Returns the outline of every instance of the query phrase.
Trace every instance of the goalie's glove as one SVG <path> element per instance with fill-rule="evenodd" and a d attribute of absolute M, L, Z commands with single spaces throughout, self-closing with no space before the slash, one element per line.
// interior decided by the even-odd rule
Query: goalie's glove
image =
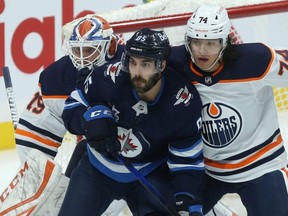
<path fill-rule="evenodd" d="M 202 216 L 204 215 L 202 211 L 202 205 L 200 201 L 196 199 L 194 199 L 190 196 L 186 194 L 180 194 L 175 196 L 176 202 L 176 208 L 178 212 L 181 216 Z"/>
<path fill-rule="evenodd" d="M 107 156 L 110 155 L 115 158 L 117 157 L 118 153 L 121 149 L 121 145 L 117 138 L 118 135 L 117 130 L 117 126 L 115 121 L 111 110 L 105 105 L 101 104 L 97 104 L 86 111 L 83 116 L 84 118 L 83 127 L 85 131 L 85 136 L 89 145 L 97 151 Z"/>

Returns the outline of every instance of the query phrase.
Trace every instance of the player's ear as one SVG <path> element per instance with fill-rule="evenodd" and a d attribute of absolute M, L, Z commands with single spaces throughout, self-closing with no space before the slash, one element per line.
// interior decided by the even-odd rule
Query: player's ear
<path fill-rule="evenodd" d="M 166 65 L 167 61 L 165 60 L 161 62 L 160 71 L 162 72 L 166 67 Z"/>

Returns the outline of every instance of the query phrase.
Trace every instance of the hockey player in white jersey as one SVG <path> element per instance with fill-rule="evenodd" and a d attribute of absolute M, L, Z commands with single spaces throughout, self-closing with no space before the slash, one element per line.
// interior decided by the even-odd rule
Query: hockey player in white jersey
<path fill-rule="evenodd" d="M 23 167 L 20 175 L 17 175 L 13 181 L 18 180 L 20 176 L 21 181 L 12 189 L 15 191 L 5 190 L 1 197 L 0 210 L 0 214 L 7 216 L 22 213 L 32 206 L 38 206 L 30 211 L 30 215 L 35 214 L 41 214 L 39 208 L 43 203 L 47 204 L 47 199 L 55 189 L 57 181 L 61 182 L 61 187 L 63 191 L 68 184 L 64 176 L 54 173 L 62 169 L 53 169 L 53 175 L 42 171 L 51 172 L 51 169 L 45 169 L 46 165 L 53 163 L 52 159 L 56 156 L 58 149 L 61 145 L 63 138 L 67 131 L 64 126 L 61 116 L 65 100 L 68 96 L 75 88 L 76 82 L 82 82 L 88 74 L 92 71 L 94 67 L 102 66 L 107 62 L 112 62 L 121 57 L 122 51 L 122 47 L 118 45 L 118 38 L 114 33 L 108 22 L 100 16 L 90 16 L 76 21 L 71 37 L 64 41 L 67 48 L 68 54 L 49 66 L 41 72 L 39 80 L 39 90 L 35 93 L 33 97 L 22 114 L 17 126 L 16 133 L 16 145 Z M 125 204 L 123 201 L 119 201 L 119 206 L 115 203 L 114 207 L 105 213 L 109 215 L 119 213 Z M 79 143 L 77 154 L 81 155 L 86 148 Z M 20 202 L 31 197 L 31 204 Z M 43 183 L 48 176 L 52 176 L 49 180 L 50 184 L 44 184 Z M 33 180 L 33 175 L 34 177 L 37 169 L 39 172 L 38 178 Z M 66 171 L 66 175 L 70 176 L 73 167 Z M 39 157 L 35 156 L 35 148 L 40 151 Z M 51 214 L 57 213 L 57 206 L 55 206 Z M 31 185 L 23 184 L 21 182 L 31 182 L 35 183 Z M 30 163 L 41 159 L 41 161 L 29 164 Z M 28 188 L 31 193 L 25 192 Z M 45 160 L 45 155 L 50 158 Z M 44 215 L 50 215 L 47 211 Z M 52 210 L 49 204 L 48 209 Z M 43 185 L 48 187 L 43 189 Z M 34 195 L 31 191 L 36 191 Z M 34 151 L 30 154 L 32 148 Z"/>
<path fill-rule="evenodd" d="M 196 87 L 200 94 L 203 105 L 203 127 L 202 134 L 204 141 L 204 152 L 206 172 L 204 188 L 204 204 L 203 211 L 207 213 L 225 193 L 238 193 L 247 211 L 249 216 L 269 216 L 273 215 L 288 216 L 287 173 L 287 155 L 285 151 L 279 127 L 276 108 L 274 103 L 273 86 L 288 87 L 288 48 L 273 49 L 261 43 L 241 44 L 232 44 L 229 36 L 230 22 L 227 12 L 222 6 L 205 5 L 198 8 L 188 21 L 185 39 L 186 51 L 184 46 L 174 48 L 173 51 L 179 61 L 182 52 L 182 60 L 181 65 L 185 64 L 185 73 Z"/>

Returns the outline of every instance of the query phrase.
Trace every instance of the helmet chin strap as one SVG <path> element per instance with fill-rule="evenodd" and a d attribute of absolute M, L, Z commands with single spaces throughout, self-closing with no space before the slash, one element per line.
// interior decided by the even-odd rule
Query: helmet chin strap
<path fill-rule="evenodd" d="M 213 66 L 214 68 L 214 66 L 220 59 L 223 55 L 224 51 L 226 47 L 223 47 L 221 51 L 220 51 L 218 56 L 214 62 L 209 67 L 204 69 L 200 67 L 199 66 L 196 62 L 193 56 L 194 55 L 191 55 L 192 62 L 198 67 L 202 69 L 203 70 L 208 72 Z M 192 52 L 190 53 L 192 54 Z"/>
<path fill-rule="evenodd" d="M 162 70 L 159 68 L 157 68 L 157 71 L 159 72 L 155 73 L 154 77 L 153 82 L 150 89 L 146 91 L 146 92 L 152 89 L 158 82 L 163 76 L 164 71 L 160 71 Z"/>

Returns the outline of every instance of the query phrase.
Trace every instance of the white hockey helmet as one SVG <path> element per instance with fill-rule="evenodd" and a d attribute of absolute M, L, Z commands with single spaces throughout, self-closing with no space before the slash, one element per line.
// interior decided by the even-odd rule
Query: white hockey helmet
<path fill-rule="evenodd" d="M 231 23 L 227 13 L 226 9 L 220 6 L 212 5 L 203 5 L 198 8 L 192 15 L 188 21 L 187 24 L 185 36 L 185 45 L 186 49 L 190 54 L 192 61 L 196 64 L 190 44 L 192 39 L 221 39 L 222 47 L 219 52 L 218 56 L 213 63 L 207 68 L 202 70 L 210 70 L 221 58 L 227 45 L 227 42 L 229 38 L 229 34 L 231 26 Z"/>
<path fill-rule="evenodd" d="M 203 5 L 198 8 L 191 16 L 187 23 L 187 27 L 186 31 L 185 40 L 187 42 L 189 38 L 208 39 L 222 39 L 222 46 L 226 48 L 226 46 L 231 25 L 231 23 L 226 9 L 220 6 L 212 5 Z"/>
<path fill-rule="evenodd" d="M 87 17 L 79 21 L 75 26 L 72 32 L 71 36 L 67 41 L 67 50 L 70 58 L 77 70 L 79 70 L 85 67 L 92 69 L 94 65 L 99 66 L 103 65 L 107 59 L 112 58 L 115 54 L 117 47 L 117 37 L 114 33 L 109 23 L 103 18 L 99 16 L 93 16 L 91 17 Z M 83 56 L 83 48 L 90 48 L 91 50 L 88 56 Z M 94 55 L 95 55 L 94 59 L 90 59 Z M 100 55 L 96 55 L 95 56 L 96 52 Z M 77 51 L 77 54 L 74 52 Z"/>

